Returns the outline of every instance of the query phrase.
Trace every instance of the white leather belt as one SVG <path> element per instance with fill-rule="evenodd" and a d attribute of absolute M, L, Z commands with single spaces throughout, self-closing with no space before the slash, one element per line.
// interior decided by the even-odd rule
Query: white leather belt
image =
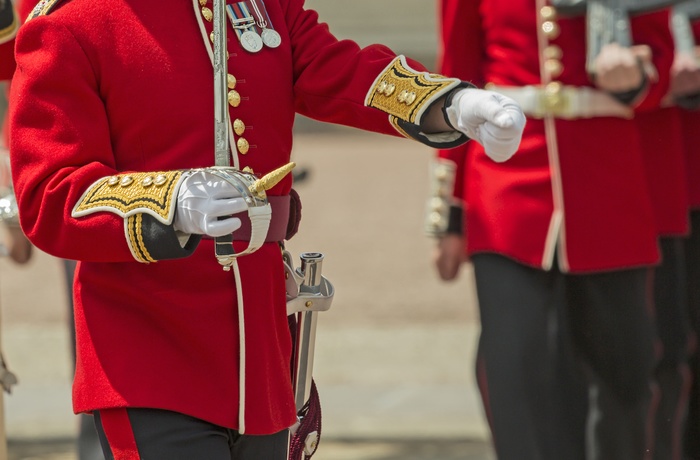
<path fill-rule="evenodd" d="M 520 105 L 524 113 L 533 118 L 542 118 L 550 116 L 556 118 L 569 119 L 603 117 L 633 118 L 633 110 L 628 106 L 623 104 L 607 93 L 588 87 L 566 86 L 554 81 L 544 86 L 536 86 L 532 85 L 517 87 L 500 86 L 491 84 L 487 84 L 485 88 L 497 92 L 514 100 Z"/>

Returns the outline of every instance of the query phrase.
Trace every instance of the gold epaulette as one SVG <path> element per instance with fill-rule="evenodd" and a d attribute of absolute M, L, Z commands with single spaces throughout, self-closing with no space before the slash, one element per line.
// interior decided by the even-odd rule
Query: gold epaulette
<path fill-rule="evenodd" d="M 382 111 L 403 121 L 419 125 L 423 114 L 431 104 L 451 90 L 461 84 L 461 80 L 424 72 L 419 72 L 410 68 L 403 56 L 398 56 L 378 77 L 370 88 L 365 100 L 365 105 Z"/>
<path fill-rule="evenodd" d="M 57 5 L 64 0 L 40 0 L 33 9 L 27 18 L 25 22 L 37 17 L 49 14 Z"/>
<path fill-rule="evenodd" d="M 105 177 L 93 183 L 78 201 L 72 212 L 72 217 L 79 217 L 102 211 L 110 212 L 126 218 L 139 213 L 147 213 L 167 225 L 171 223 L 174 215 L 177 187 L 182 177 L 182 171 L 165 171 L 163 172 L 148 172 L 128 173 Z"/>

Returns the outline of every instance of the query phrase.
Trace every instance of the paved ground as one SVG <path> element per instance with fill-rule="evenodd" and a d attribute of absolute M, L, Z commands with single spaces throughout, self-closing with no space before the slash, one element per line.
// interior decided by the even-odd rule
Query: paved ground
<path fill-rule="evenodd" d="M 360 440 L 346 441 L 324 440 L 320 449 L 313 458 L 317 460 L 474 460 L 484 460 L 493 458 L 484 454 L 485 450 L 483 443 L 451 440 L 441 441 L 379 440 Z M 9 460 L 75 460 L 75 455 L 72 441 L 59 441 L 55 442 L 11 442 Z"/>

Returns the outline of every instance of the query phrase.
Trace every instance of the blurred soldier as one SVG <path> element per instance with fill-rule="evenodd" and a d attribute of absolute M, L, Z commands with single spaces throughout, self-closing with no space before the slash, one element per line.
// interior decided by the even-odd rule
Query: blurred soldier
<path fill-rule="evenodd" d="M 13 56 L 14 38 L 18 29 L 19 25 L 18 15 L 11 0 L 0 0 L 0 81 L 9 80 L 14 72 L 14 60 Z"/>
<path fill-rule="evenodd" d="M 17 213 L 17 208 L 12 187 L 9 165 L 9 156 L 6 146 L 6 134 L 4 129 L 0 129 L 0 218 L 7 228 L 7 240 L 5 244 L 5 249 L 13 261 L 24 264 L 29 261 L 31 254 L 31 245 L 26 238 L 20 228 Z M 0 0 L 0 82 L 8 80 L 12 77 L 15 67 L 15 63 L 13 55 L 14 39 L 19 27 L 19 16 L 11 0 Z M 0 127 L 4 126 L 5 108 L 0 106 Z"/>
<path fill-rule="evenodd" d="M 638 123 L 661 253 L 661 262 L 654 270 L 653 287 L 654 318 L 659 342 L 660 357 L 654 374 L 656 389 L 652 446 L 654 460 L 682 460 L 682 433 L 688 398 L 688 354 L 690 339 L 684 246 L 689 230 L 688 207 L 688 189 L 686 177 L 681 115 L 677 107 L 667 106 L 662 108 L 638 113 L 635 119 Z M 667 49 L 656 49 L 655 53 L 674 54 L 674 43 L 670 42 Z"/>
<path fill-rule="evenodd" d="M 31 245 L 24 236 L 18 225 L 16 201 L 12 192 L 9 168 L 9 158 L 4 143 L 5 137 L 0 128 L 0 219 L 6 231 L 3 240 L 0 244 L 0 255 L 7 255 L 16 263 L 24 264 L 30 260 L 31 252 Z M 8 0 L 0 0 L 0 90 L 4 89 L 4 81 L 10 78 L 14 68 L 14 61 L 12 57 L 14 40 L 19 25 L 17 14 L 12 3 Z M 16 377 L 8 370 L 4 359 L 0 352 L 0 458 L 4 459 L 8 457 L 4 415 L 4 391 L 10 392 L 11 388 L 17 381 Z M 5 114 L 4 98 L 0 98 L 0 127 Z"/>
<path fill-rule="evenodd" d="M 655 364 L 654 335 L 648 295 L 651 269 L 659 260 L 656 232 L 634 113 L 658 106 L 667 88 L 672 55 L 654 51 L 668 49 L 671 42 L 668 10 L 636 11 L 631 19 L 630 43 L 604 39 L 608 23 L 629 26 L 629 11 L 617 18 L 600 10 L 606 2 L 498 0 L 465 1 L 442 0 L 442 71 L 505 94 L 519 101 L 529 119 L 519 152 L 510 162 L 499 164 L 483 162 L 479 145 L 439 153 L 436 191 L 455 190 L 450 195 L 433 197 L 428 230 L 440 237 L 435 261 L 442 279 L 455 279 L 466 252 L 473 263 L 482 324 L 478 356 L 480 385 L 499 460 L 581 459 L 640 460 L 645 456 L 652 373 Z M 576 414 L 587 410 L 587 427 Z M 567 350 L 569 337 L 573 338 L 573 351 Z"/>
<path fill-rule="evenodd" d="M 290 378 L 291 341 L 286 312 L 285 274 L 280 245 L 295 232 L 297 204 L 292 200 L 290 176 L 281 177 L 290 158 L 295 111 L 320 120 L 416 139 L 437 148 L 464 144 L 468 135 L 484 143 L 487 154 L 502 162 L 516 151 L 525 121 L 520 109 L 509 99 L 455 79 L 427 73 L 423 67 L 379 45 L 361 49 L 352 41 L 338 41 L 301 0 L 242 0 L 226 5 L 229 22 L 215 34 L 210 0 L 167 2 L 150 0 L 102 2 L 48 0 L 39 4 L 17 36 L 17 68 L 11 94 L 12 163 L 22 225 L 30 240 L 50 254 L 79 261 L 74 284 L 78 355 L 73 397 L 75 412 L 93 411 L 107 458 L 286 459 L 288 429 L 297 421 Z M 227 36 L 228 64 L 228 97 L 223 138 L 230 140 L 231 151 L 215 152 L 213 70 L 220 57 L 211 46 Z"/>
<path fill-rule="evenodd" d="M 700 67 L 698 61 L 700 50 L 696 44 L 700 36 L 700 1 L 694 0 L 682 4 L 674 9 L 673 24 L 676 52 L 672 73 L 671 88 L 670 94 L 672 101 L 682 108 L 680 112 L 689 190 L 690 222 L 691 233 L 686 242 L 685 251 L 685 268 L 690 335 L 692 339 L 689 349 L 690 385 L 688 408 L 684 426 L 683 452 L 687 460 L 700 460 L 700 383 L 700 361 L 698 353 L 698 339 L 700 332 L 700 255 L 700 177 L 700 111 Z"/>

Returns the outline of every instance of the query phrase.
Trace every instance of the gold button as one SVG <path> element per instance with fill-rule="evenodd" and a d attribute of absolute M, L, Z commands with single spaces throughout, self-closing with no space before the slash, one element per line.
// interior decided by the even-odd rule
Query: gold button
<path fill-rule="evenodd" d="M 446 210 L 446 203 L 444 199 L 437 197 L 435 197 L 431 199 L 430 207 L 432 211 L 439 212 Z"/>
<path fill-rule="evenodd" d="M 403 90 L 398 94 L 397 99 L 399 103 L 405 103 L 408 96 L 408 92 L 407 90 Z"/>
<path fill-rule="evenodd" d="M 561 59 L 563 55 L 562 49 L 558 46 L 556 45 L 548 45 L 543 51 L 543 57 L 546 59 Z"/>
<path fill-rule="evenodd" d="M 229 89 L 234 89 L 237 83 L 237 81 L 236 77 L 231 74 L 228 74 L 227 77 L 227 85 Z"/>
<path fill-rule="evenodd" d="M 120 184 L 122 187 L 126 187 L 130 185 L 133 181 L 133 178 L 130 176 L 125 176 L 121 178 Z"/>
<path fill-rule="evenodd" d="M 108 181 L 108 185 L 111 186 L 115 186 L 120 182 L 120 178 L 117 176 L 111 176 Z"/>
<path fill-rule="evenodd" d="M 313 306 L 313 302 L 311 301 L 307 301 L 305 304 L 306 307 L 309 308 L 312 306 Z"/>
<path fill-rule="evenodd" d="M 233 123 L 233 129 L 236 135 L 241 136 L 245 131 L 246 126 L 245 125 L 243 121 L 239 119 L 235 119 Z"/>
<path fill-rule="evenodd" d="M 228 92 L 228 96 L 227 98 L 230 105 L 234 107 L 238 107 L 240 105 L 241 99 L 240 95 L 237 91 L 233 90 L 232 90 Z"/>
<path fill-rule="evenodd" d="M 237 141 L 237 147 L 239 152 L 244 155 L 248 153 L 249 149 L 249 144 L 248 142 L 245 138 L 239 137 Z"/>
<path fill-rule="evenodd" d="M 210 22 L 212 21 L 213 15 L 212 10 L 207 7 L 203 7 L 201 10 L 202 15 L 205 19 L 206 20 Z"/>
<path fill-rule="evenodd" d="M 449 176 L 449 171 L 447 167 L 443 166 L 438 166 L 435 170 L 435 176 L 439 181 L 443 181 L 447 179 Z"/>
<path fill-rule="evenodd" d="M 556 19 L 557 13 L 555 8 L 551 6 L 545 6 L 540 9 L 540 15 L 542 19 L 547 20 L 552 20 Z"/>
<path fill-rule="evenodd" d="M 560 93 L 563 88 L 563 84 L 561 82 L 557 81 L 552 81 L 545 86 L 545 94 L 548 95 L 555 95 L 559 93 Z"/>
<path fill-rule="evenodd" d="M 417 96 L 415 92 L 409 92 L 406 99 L 405 103 L 410 106 L 410 105 L 414 103 L 417 97 Z"/>
<path fill-rule="evenodd" d="M 163 186 L 167 181 L 167 177 L 164 175 L 160 174 L 158 175 L 157 175 L 154 181 L 154 184 L 157 186 Z"/>
<path fill-rule="evenodd" d="M 390 96 L 394 93 L 396 88 L 394 84 L 388 84 L 384 92 L 386 96 Z"/>
<path fill-rule="evenodd" d="M 211 42 L 213 43 L 214 41 L 214 32 L 212 31 L 209 36 Z"/>
<path fill-rule="evenodd" d="M 207 4 L 207 0 L 199 0 L 200 7 L 201 5 L 202 7 L 206 5 Z"/>
<path fill-rule="evenodd" d="M 560 31 L 558 24 L 554 22 L 550 21 L 546 21 L 542 23 L 542 30 L 548 38 L 553 39 L 559 35 Z"/>
<path fill-rule="evenodd" d="M 153 177 L 149 176 L 146 176 L 142 181 L 142 186 L 144 187 L 148 187 L 152 186 L 154 181 Z"/>
<path fill-rule="evenodd" d="M 554 59 L 550 59 L 545 61 L 544 66 L 545 70 L 549 75 L 550 77 L 555 78 L 561 75 L 563 68 L 561 61 Z"/>

